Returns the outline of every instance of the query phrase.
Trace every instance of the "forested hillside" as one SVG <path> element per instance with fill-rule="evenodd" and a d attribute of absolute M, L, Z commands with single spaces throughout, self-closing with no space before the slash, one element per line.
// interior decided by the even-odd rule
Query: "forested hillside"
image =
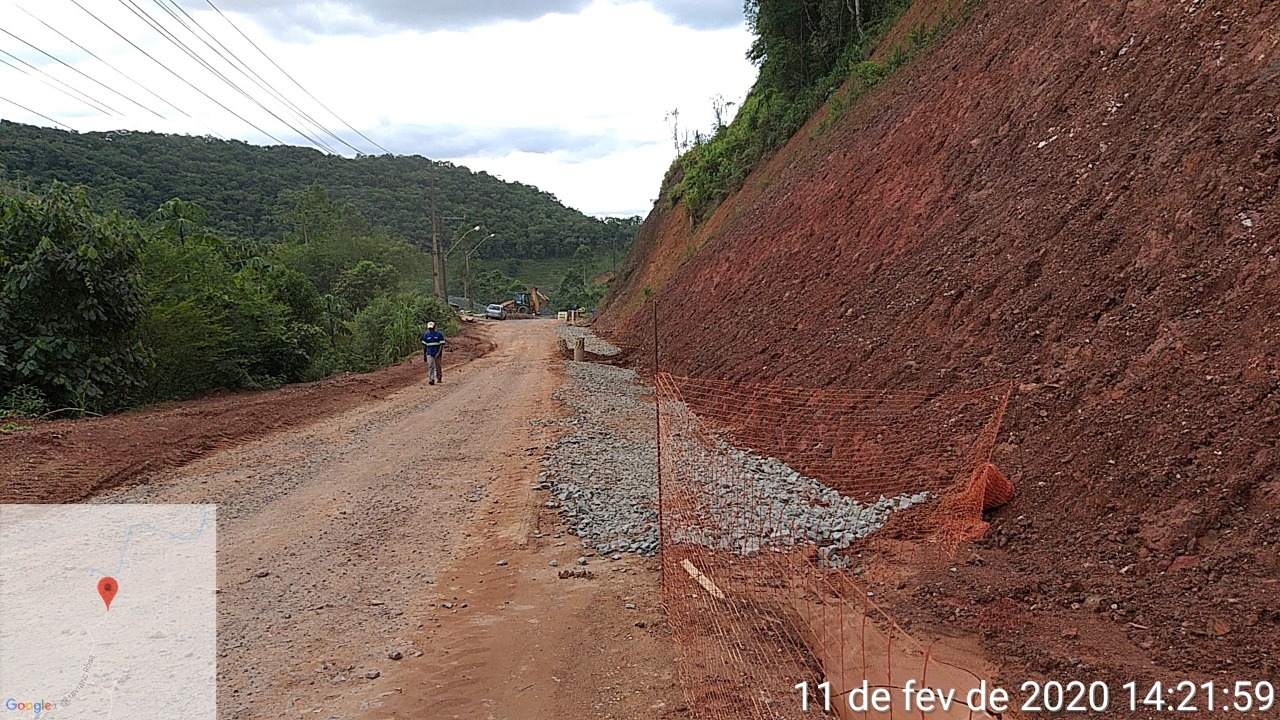
<path fill-rule="evenodd" d="M 0 414 L 31 416 L 62 408 L 103 411 L 224 388 L 257 388 L 323 377 L 342 370 L 366 370 L 398 360 L 417 347 L 417 338 L 428 319 L 452 325 L 452 316 L 438 299 L 431 254 L 433 198 L 440 248 L 458 250 L 447 257 L 449 290 L 483 303 L 511 299 L 511 292 L 541 283 L 557 307 L 594 305 L 604 288 L 587 282 L 613 257 L 628 250 L 640 219 L 591 219 L 536 188 L 421 157 L 337 157 L 302 148 L 126 131 L 79 134 L 0 121 Z"/>
<path fill-rule="evenodd" d="M 433 173 L 443 238 L 451 237 L 459 227 L 479 225 L 495 236 L 476 251 L 478 257 L 528 259 L 568 258 L 584 243 L 600 256 L 628 250 L 640 218 L 597 220 L 565 206 L 550 194 L 525 184 L 503 181 L 488 174 L 418 156 L 361 156 L 354 159 L 327 155 L 312 149 L 287 146 L 260 147 L 239 141 L 127 131 L 82 134 L 0 121 L 0 178 L 27 184 L 35 190 L 53 181 L 88 187 L 95 206 L 143 218 L 169 199 L 178 198 L 204 207 L 210 227 L 232 235 L 268 241 L 281 240 L 287 228 L 281 216 L 312 183 L 323 185 L 337 202 L 353 204 L 372 224 L 385 226 L 421 247 L 430 243 L 430 189 Z"/>

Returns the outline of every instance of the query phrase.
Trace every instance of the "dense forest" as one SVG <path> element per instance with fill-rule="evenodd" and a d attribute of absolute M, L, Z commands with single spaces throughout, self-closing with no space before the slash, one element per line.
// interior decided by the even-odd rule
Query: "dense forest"
<path fill-rule="evenodd" d="M 431 256 L 417 247 L 371 224 L 353 205 L 335 202 L 315 185 L 285 214 L 286 230 L 280 242 L 261 242 L 228 235 L 203 224 L 207 213 L 198 204 L 169 199 L 139 222 L 117 211 L 99 212 L 92 207 L 85 190 L 56 183 L 38 193 L 0 184 L 0 414 L 33 417 L 64 409 L 101 412 L 224 388 L 259 388 L 320 378 L 341 370 L 367 370 L 396 361 L 415 351 L 425 323 L 438 321 L 447 332 L 456 331 L 457 317 L 431 294 Z M 306 217 L 305 238 L 298 219 Z"/>
<path fill-rule="evenodd" d="M 528 260 L 571 257 L 584 244 L 600 255 L 628 250 L 640 218 L 594 219 L 561 204 L 553 195 L 524 184 L 503 181 L 488 174 L 418 156 L 367 156 L 344 158 L 301 147 L 253 145 L 239 141 L 139 132 L 78 133 L 0 121 L 0 178 L 37 190 L 55 181 L 86 187 L 95 206 L 141 219 L 174 197 L 199 205 L 207 212 L 207 225 L 225 234 L 265 241 L 279 241 L 289 229 L 284 214 L 307 188 L 317 183 L 326 188 L 336 202 L 351 204 L 374 225 L 385 227 L 423 248 L 429 245 L 431 234 L 431 190 L 433 179 L 441 237 L 448 239 L 465 227 L 480 225 L 495 236 L 475 251 L 478 258 Z"/>

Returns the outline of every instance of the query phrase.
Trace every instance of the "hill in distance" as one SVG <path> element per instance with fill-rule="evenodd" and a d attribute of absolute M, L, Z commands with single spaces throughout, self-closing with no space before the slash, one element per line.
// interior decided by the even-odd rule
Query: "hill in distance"
<path fill-rule="evenodd" d="M 302 190 L 316 182 L 324 186 L 335 201 L 352 204 L 373 224 L 385 227 L 423 247 L 429 247 L 431 235 L 431 191 L 433 177 L 442 241 L 453 237 L 461 228 L 479 225 L 495 236 L 476 253 L 479 258 L 543 261 L 570 257 L 579 245 L 588 245 L 599 259 L 629 249 L 640 218 L 598 220 L 562 204 L 551 194 L 521 183 L 503 181 L 491 175 L 419 156 L 361 156 L 354 158 L 326 155 L 314 149 L 288 146 L 262 146 L 210 138 L 127 131 L 78 133 L 0 121 L 0 178 L 39 188 L 53 181 L 88 187 L 97 206 L 143 218 L 175 196 L 205 208 L 210 226 L 233 235 L 267 241 L 280 240 L 287 229 L 279 217 Z"/>

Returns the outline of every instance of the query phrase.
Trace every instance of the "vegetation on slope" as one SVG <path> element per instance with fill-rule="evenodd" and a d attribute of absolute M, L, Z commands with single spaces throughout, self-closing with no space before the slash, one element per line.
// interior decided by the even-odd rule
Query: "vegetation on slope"
<path fill-rule="evenodd" d="M 718 123 L 711 134 L 681 138 L 678 127 L 674 133 L 678 148 L 683 151 L 665 178 L 662 196 L 671 200 L 682 199 L 695 224 L 707 219 L 726 197 L 740 187 L 754 166 L 780 148 L 811 116 L 843 86 L 845 91 L 833 99 L 832 116 L 837 118 L 844 109 L 955 24 L 949 16 L 935 26 L 913 28 L 905 46 L 895 47 L 880 60 L 870 59 L 897 18 L 910 5 L 910 0 L 750 0 L 745 5 L 749 25 L 756 38 L 747 56 L 759 66 L 759 76 L 731 123 Z"/>
<path fill-rule="evenodd" d="M 452 326 L 454 317 L 435 297 L 430 245 L 432 185 L 439 217 L 439 243 L 448 251 L 450 292 L 484 303 L 508 299 L 531 284 L 523 276 L 532 264 L 558 307 L 595 305 L 604 289 L 588 282 L 610 258 L 629 249 L 640 218 L 596 220 L 564 206 L 545 191 L 419 157 L 332 157 L 302 148 L 266 147 L 202 138 L 126 132 L 76 134 L 0 121 L 0 420 L 7 414 L 35 415 L 64 408 L 99 412 L 226 388 L 258 388 L 320 378 L 342 370 L 368 370 L 398 360 L 416 349 L 418 336 L 429 319 Z"/>

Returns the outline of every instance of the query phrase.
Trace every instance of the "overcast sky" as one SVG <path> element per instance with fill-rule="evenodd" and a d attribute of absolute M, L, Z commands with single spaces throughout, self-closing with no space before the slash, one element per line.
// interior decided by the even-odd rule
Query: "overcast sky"
<path fill-rule="evenodd" d="M 473 0 L 464 3 L 433 0 L 212 0 L 225 16 L 334 114 L 325 111 L 264 58 L 205 0 L 176 0 L 187 18 L 167 0 L 0 0 L 0 118 L 50 126 L 37 112 L 80 132 L 125 128 L 235 138 L 257 143 L 309 144 L 295 129 L 311 131 L 260 86 L 219 58 L 211 47 L 230 51 L 291 102 L 363 152 L 381 153 L 343 123 L 396 154 L 419 154 L 537 186 L 587 214 L 646 215 L 675 152 L 666 115 L 678 108 L 681 129 L 708 131 L 713 123 L 713 96 L 740 102 L 756 72 L 744 56 L 752 40 L 743 23 L 741 0 Z M 203 68 L 138 15 L 144 12 L 242 89 L 243 95 Z M 354 151 L 329 137 L 319 135 L 347 156 Z"/>

